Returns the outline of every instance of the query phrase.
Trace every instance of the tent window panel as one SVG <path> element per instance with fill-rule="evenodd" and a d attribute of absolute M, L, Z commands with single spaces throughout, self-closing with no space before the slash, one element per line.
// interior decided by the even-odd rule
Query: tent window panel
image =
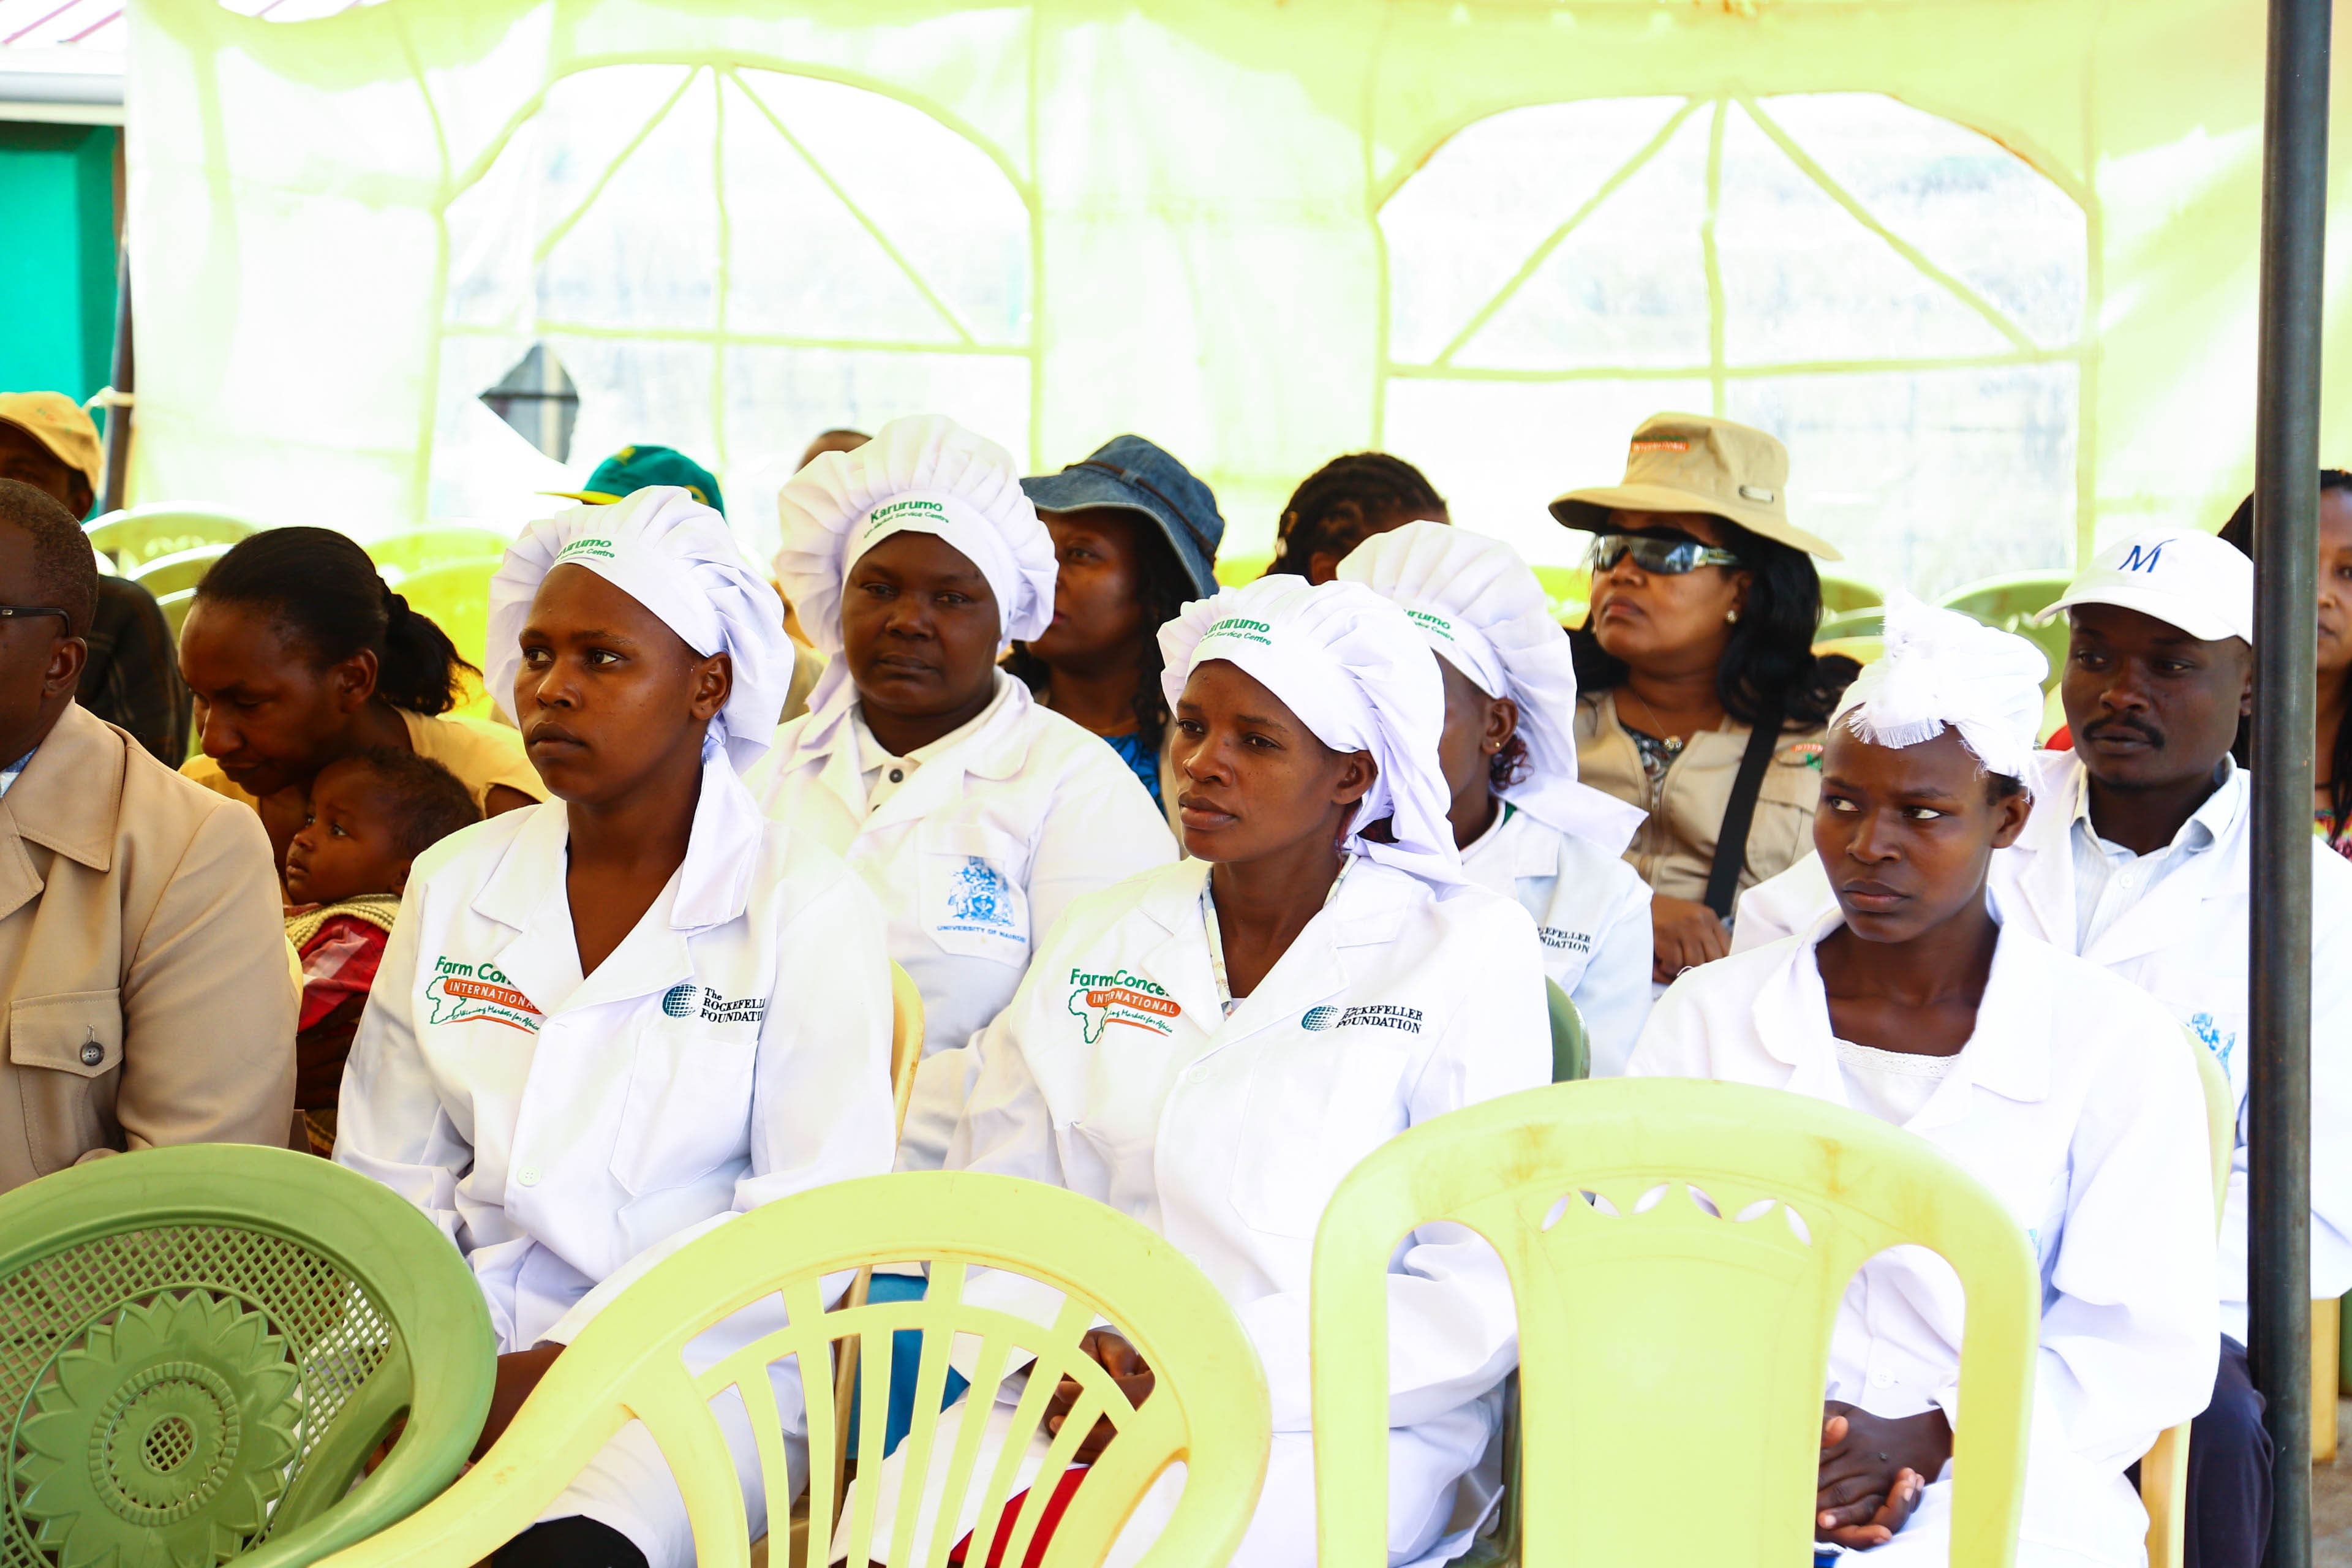
<path fill-rule="evenodd" d="M 1734 379 L 1727 387 L 1726 416 L 1775 432 L 1790 447 L 1790 515 L 1842 549 L 1851 572 L 1884 585 L 1904 584 L 1930 601 L 1974 579 L 1998 573 L 2065 566 L 2073 556 L 2076 500 L 2075 447 L 2080 372 L 2072 363 L 2041 365 Z"/>

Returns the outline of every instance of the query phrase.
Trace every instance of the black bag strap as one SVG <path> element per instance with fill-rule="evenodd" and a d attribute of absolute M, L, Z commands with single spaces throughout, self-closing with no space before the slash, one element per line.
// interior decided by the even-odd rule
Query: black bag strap
<path fill-rule="evenodd" d="M 1772 703 L 1760 716 L 1747 742 L 1720 826 L 1703 900 L 1727 925 L 1732 918 L 1734 893 L 1746 859 L 1747 844 L 1765 772 L 1780 738 L 1781 714 L 1780 704 Z"/>

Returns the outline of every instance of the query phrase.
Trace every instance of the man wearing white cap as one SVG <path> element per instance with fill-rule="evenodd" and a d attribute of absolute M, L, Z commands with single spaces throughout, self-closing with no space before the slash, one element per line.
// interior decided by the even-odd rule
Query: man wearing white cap
<path fill-rule="evenodd" d="M 1590 1037 L 1592 1077 L 1621 1074 L 1652 1005 L 1651 889 L 1622 857 L 1643 810 L 1580 783 L 1572 721 L 1577 692 L 1573 651 L 1532 572 L 1507 544 L 1458 527 L 1422 521 L 1369 539 L 1339 563 L 1339 579 L 1363 583 L 1401 605 L 1438 661 L 1446 700 L 1438 756 L 1451 795 L 1449 819 L 1466 876 L 1482 887 L 1517 900 L 1537 922 L 1549 977 L 1574 1000 Z"/>
<path fill-rule="evenodd" d="M 1019 994 L 983 1037 L 981 1071 L 948 1165 L 1046 1181 L 1098 1199 L 1166 1236 L 1218 1286 L 1253 1341 L 1271 1394 L 1273 1445 L 1257 1512 L 1232 1560 L 1234 1568 L 1305 1568 L 1316 1553 L 1307 1310 L 1314 1236 L 1333 1191 L 1362 1157 L 1402 1130 L 1470 1104 L 1548 1081 L 1550 1058 L 1539 944 L 1523 910 L 1462 879 L 1435 755 L 1444 702 L 1438 670 L 1398 607 L 1359 584 L 1279 574 L 1194 603 L 1160 632 L 1187 859 L 1080 900 L 1048 936 Z M 1389 1563 L 1440 1564 L 1460 1552 L 1495 1489 L 1475 1469 L 1499 1424 L 1496 1387 L 1516 1361 L 1516 1311 L 1498 1258 L 1457 1226 L 1433 1225 L 1406 1237 L 1390 1268 Z M 952 1421 L 987 1418 L 990 1444 L 1027 1440 L 1026 1485 L 1045 1458 L 1045 1433 L 1014 1434 L 1013 1389 L 976 1392 Z M 1060 1298 L 1029 1281 L 994 1272 L 969 1282 L 964 1297 L 1053 1323 Z M 1131 1564 L 1167 1520 L 1180 1479 L 1171 1473 L 1139 1502 L 1108 1562 Z M 1088 1336 L 1094 1356 L 1131 1388 L 1150 1372 L 1116 1327 Z M 908 1462 L 902 1448 L 877 1476 L 879 1520 L 895 1515 Z M 929 1489 L 935 1500 L 954 1444 L 944 1426 L 932 1449 Z M 975 1489 L 955 1530 L 974 1530 L 981 1500 Z M 877 1522 L 874 1559 L 890 1534 Z"/>
<path fill-rule="evenodd" d="M 1013 640 L 1036 638 L 1053 616 L 1056 554 L 1007 451 L 942 417 L 894 420 L 856 450 L 824 452 L 783 487 L 777 576 L 827 665 L 804 716 L 785 725 L 752 785 L 769 816 L 838 851 L 877 893 L 889 923 L 888 952 L 921 990 L 926 1011 L 925 1050 L 901 1143 L 904 1168 L 937 1168 L 966 1095 L 973 1063 L 967 1044 L 1010 1000 L 1039 942 L 1074 898 L 1176 857 L 1170 831 L 1141 783 L 1103 740 L 1034 701 L 1025 685 L 997 668 Z"/>
<path fill-rule="evenodd" d="M 722 518 L 676 487 L 656 487 L 536 523 L 511 546 L 490 588 L 488 687 L 510 710 L 552 800 L 463 829 L 417 859 L 345 1072 L 336 1159 L 413 1200 L 464 1251 L 485 1294 L 501 1352 L 485 1448 L 583 1324 L 654 1261 L 737 1213 L 818 1185 L 888 1170 L 893 1130 L 887 1065 L 891 1011 L 881 914 L 862 882 L 823 844 L 765 821 L 739 774 L 767 748 L 793 668 L 775 593 L 741 557 Z M 500 1564 L 671 1568 L 693 1562 L 691 1533 L 672 1473 L 643 1427 L 633 1423 L 599 1453 L 536 1527 L 499 1553 Z M 757 1535 L 766 1512 L 755 1444 L 739 1394 L 714 1400 Z M 697 1372 L 781 1322 L 770 1303 L 730 1318 L 688 1348 Z M 800 1378 L 789 1369 L 771 1376 L 795 1471 L 805 1469 Z"/>
<path fill-rule="evenodd" d="M 1887 609 L 1887 652 L 1845 692 L 1826 740 L 1813 858 L 1833 895 L 1796 933 L 1685 975 L 1654 1009 L 1631 1074 L 1708 1078 L 1784 1089 L 1863 1111 L 1923 1138 L 1990 1190 L 2037 1252 L 2041 1309 L 2018 1563 L 2021 1568 L 2142 1568 L 2147 1518 L 2125 1472 L 2159 1435 L 2205 1403 L 2214 1366 L 2210 1169 L 2200 1080 L 2189 1047 L 2163 1008 L 2122 978 L 2040 939 L 1988 898 L 1988 869 L 2026 829 L 2046 659 L 2024 639 L 1901 597 Z M 1933 1252 L 1903 1247 L 1865 1263 L 1846 1290 L 1831 1339 L 1816 1537 L 1890 1565 L 1941 1563 L 1949 1555 L 1950 1474 L 1964 1302 L 1957 1275 Z"/>
<path fill-rule="evenodd" d="M 2247 956 L 2252 847 L 2249 776 L 2233 763 L 2229 749 L 2252 700 L 2252 565 L 2240 551 L 2197 529 L 2145 531 L 2102 551 L 2047 614 L 2069 616 L 2073 639 L 2061 691 L 2075 749 L 2040 754 L 2034 815 L 2016 845 L 1995 857 L 1990 887 L 2002 921 L 2131 979 L 2206 1041 L 2228 1073 L 2239 1105 L 2239 1138 L 2222 1223 L 2219 1287 L 2224 1339 L 2219 1381 L 2191 1441 L 2188 1560 L 2205 1568 L 2259 1562 L 2269 1528 L 2271 1449 L 2245 1366 L 2247 1223 L 2244 1110 L 2249 1082 Z M 2335 1130 L 2352 1119 L 2352 865 L 2314 840 L 2311 1079 L 2313 1126 Z M 2323 1135 L 2311 1141 L 2311 1289 L 2315 1299 L 2352 1289 L 2352 1139 Z M 1803 923 L 1827 894 L 1816 869 L 1801 866 L 1752 890 L 1741 903 L 1738 949 L 1752 946 Z"/>

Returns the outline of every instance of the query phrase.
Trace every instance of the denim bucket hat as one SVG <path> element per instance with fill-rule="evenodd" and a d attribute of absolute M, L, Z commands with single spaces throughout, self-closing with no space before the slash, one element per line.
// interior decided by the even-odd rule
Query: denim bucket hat
<path fill-rule="evenodd" d="M 1219 590 L 1212 568 L 1225 526 L 1212 491 L 1177 459 L 1149 440 L 1132 434 L 1115 437 L 1081 462 L 1067 467 L 1058 474 L 1023 479 L 1022 487 L 1040 513 L 1106 507 L 1140 512 L 1151 520 L 1167 539 L 1200 598 L 1211 597 Z"/>

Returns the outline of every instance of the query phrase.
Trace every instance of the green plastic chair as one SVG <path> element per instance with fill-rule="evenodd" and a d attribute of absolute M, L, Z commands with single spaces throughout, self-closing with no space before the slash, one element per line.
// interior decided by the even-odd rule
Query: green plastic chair
<path fill-rule="evenodd" d="M 1378 1564 L 1387 1545 L 1387 1269 L 1400 1238 L 1417 1225 L 1453 1220 L 1481 1234 L 1504 1260 L 1518 1309 L 1524 1468 L 1543 1482 L 1523 1489 L 1524 1560 L 1535 1568 L 1577 1563 L 1643 1563 L 1652 1568 L 1781 1568 L 1809 1560 L 1829 1340 L 1844 1287 L 1864 1260 L 1895 1244 L 1926 1245 L 1952 1263 L 1967 1298 L 1950 1560 L 1955 1568 L 2007 1568 L 2015 1549 L 2038 1322 L 2038 1277 L 2021 1229 L 1990 1193 L 1920 1139 L 1859 1113 L 1782 1090 L 1662 1078 L 1556 1085 L 1485 1102 L 1411 1129 L 1359 1163 L 1337 1191 L 1318 1229 L 1309 1305 L 1320 1563 Z M 1701 1495 L 1690 1490 L 1695 1434 L 1709 1454 Z"/>
<path fill-rule="evenodd" d="M 1815 634 L 1814 644 L 1816 647 L 1830 642 L 1859 638 L 1879 638 L 1884 637 L 1884 611 L 1881 606 L 1862 607 L 1825 616 Z"/>
<path fill-rule="evenodd" d="M 443 525 L 409 530 L 379 538 L 367 544 L 368 552 L 378 567 L 396 585 L 408 576 L 437 567 L 501 558 L 511 542 L 509 537 L 488 529 L 461 525 Z"/>
<path fill-rule="evenodd" d="M 488 637 L 488 585 L 502 562 L 502 555 L 488 555 L 444 563 L 404 576 L 394 585 L 413 610 L 432 619 L 450 638 L 461 657 L 478 669 L 485 667 Z M 477 677 L 463 674 L 456 714 L 486 718 L 491 715 L 492 700 Z"/>
<path fill-rule="evenodd" d="M 1264 575 L 1274 558 L 1269 552 L 1236 554 L 1220 554 L 1213 563 L 1213 575 L 1219 584 L 1225 586 L 1242 586 Z"/>
<path fill-rule="evenodd" d="M 1825 570 L 1819 573 L 1822 605 L 1826 615 L 1880 607 L 1884 605 L 1884 595 L 1876 586 L 1853 576 Z"/>
<path fill-rule="evenodd" d="M 427 1501 L 458 1472 L 479 1432 L 493 1386 L 495 1342 L 483 1300 L 462 1257 L 433 1224 L 386 1187 L 308 1154 L 240 1144 L 142 1150 L 73 1167 L 0 1195 L 0 1410 L 8 1476 L 0 1559 L 9 1568 L 206 1564 L 234 1557 L 242 1568 L 293 1568 L 373 1534 Z M 359 1480 L 365 1460 L 401 1417 L 407 1426 L 384 1464 Z"/>
<path fill-rule="evenodd" d="M 1546 597 L 1548 612 L 1554 621 L 1566 626 L 1580 626 L 1586 617 L 1591 597 L 1590 572 L 1584 566 L 1538 565 L 1531 568 Z"/>
<path fill-rule="evenodd" d="M 226 554 L 230 545 L 213 542 L 154 557 L 123 574 L 160 599 L 166 595 L 194 589 L 214 563 Z"/>
<path fill-rule="evenodd" d="M 959 1332 L 979 1345 L 971 1409 L 984 1409 L 1007 1373 L 1034 1363 L 1014 1411 L 1013 1434 L 983 1479 L 976 1463 L 983 1422 L 965 1422 L 946 1458 L 943 1497 L 962 1500 L 976 1482 L 984 1488 L 972 1537 L 990 1542 L 1011 1513 L 1005 1563 L 1025 1563 L 1049 1486 L 1028 1491 L 1016 1514 L 1007 1505 L 1015 1471 L 1059 1379 L 1075 1378 L 1085 1391 L 1047 1452 L 1041 1476 L 1059 1477 L 1098 1415 L 1118 1433 L 1055 1529 L 1042 1568 L 1080 1568 L 1103 1562 L 1136 1502 L 1172 1464 L 1188 1467 L 1181 1501 L 1141 1562 L 1148 1568 L 1192 1568 L 1227 1562 L 1256 1508 L 1270 1446 L 1270 1407 L 1262 1369 L 1232 1309 L 1202 1272 L 1162 1237 L 1104 1205 L 1045 1184 L 971 1173 L 923 1172 L 840 1182 L 761 1205 L 680 1248 L 617 1296 L 558 1359 L 491 1451 L 440 1499 L 380 1535 L 330 1560 L 331 1568 L 467 1568 L 528 1527 L 628 1419 L 643 1420 L 675 1469 L 702 1568 L 746 1568 L 748 1523 L 732 1462 L 707 1402 L 737 1387 L 758 1438 L 771 1524 L 789 1519 L 793 1500 L 768 1368 L 789 1357 L 824 1373 L 806 1377 L 810 1537 L 835 1517 L 832 1348 L 848 1338 L 874 1339 L 862 1361 L 859 1471 L 871 1476 L 882 1463 L 895 1331 L 923 1332 L 913 1424 L 903 1446 L 910 1477 L 932 1473 L 950 1348 Z M 900 1260 L 930 1263 L 926 1297 L 823 1310 L 823 1277 Z M 694 1376 L 681 1359 L 688 1341 L 750 1303 L 780 1295 L 792 1321 Z M 965 1300 L 966 1267 L 1011 1269 L 1065 1294 L 1051 1327 Z M 1139 1408 L 1079 1347 L 1082 1335 L 1102 1319 L 1117 1323 L 1156 1372 L 1156 1389 Z M 907 1568 L 941 1568 L 958 1536 L 955 1509 L 943 1505 L 926 1542 L 912 1539 L 920 1509 L 899 1509 L 887 1556 Z M 875 1489 L 862 1487 L 849 1517 L 848 1563 L 874 1561 Z"/>
<path fill-rule="evenodd" d="M 195 596 L 195 590 L 192 587 L 155 595 L 175 645 Z"/>
<path fill-rule="evenodd" d="M 1556 1083 L 1586 1079 L 1590 1074 L 1589 1037 L 1580 1011 L 1566 992 L 1555 981 L 1546 980 L 1549 1021 L 1552 1046 L 1552 1081 Z"/>
<path fill-rule="evenodd" d="M 159 557 L 215 543 L 226 547 L 259 530 L 257 523 L 229 513 L 159 502 L 107 513 L 85 524 L 85 531 L 94 548 L 113 557 L 121 574 L 136 575 L 138 568 Z"/>
<path fill-rule="evenodd" d="M 1990 626 L 2026 637 L 2042 650 L 2051 667 L 2043 689 L 2048 690 L 2061 676 L 2070 640 L 2070 627 L 2063 615 L 2047 625 L 2032 625 L 2030 618 L 2058 600 L 2072 579 L 2071 573 L 2045 569 L 1990 577 L 1966 585 L 1943 599 L 1943 607 L 1960 611 Z"/>

